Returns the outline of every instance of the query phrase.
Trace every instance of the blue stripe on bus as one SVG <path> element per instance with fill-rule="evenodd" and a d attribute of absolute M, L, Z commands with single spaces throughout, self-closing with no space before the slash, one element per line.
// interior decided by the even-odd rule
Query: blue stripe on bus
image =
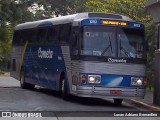
<path fill-rule="evenodd" d="M 63 70 L 64 72 L 65 70 L 65 64 L 64 59 L 62 53 L 61 47 L 59 46 L 39 46 L 31 45 L 27 47 L 25 55 L 23 64 L 24 68 L 25 77 L 27 82 L 45 87 L 47 87 L 51 89 L 56 89 L 59 81 L 59 76 Z M 53 56 L 46 55 L 45 57 L 44 53 L 48 54 L 46 52 L 54 53 L 51 55 Z M 41 53 L 37 51 L 41 51 L 43 53 Z"/>
<path fill-rule="evenodd" d="M 82 73 L 80 74 L 84 74 L 88 76 L 89 75 L 101 75 L 101 83 L 99 84 L 100 83 L 95 84 L 91 83 L 88 83 L 88 77 L 87 79 L 87 83 L 81 85 L 89 86 L 93 86 L 93 85 L 97 86 L 112 87 L 124 87 L 139 88 L 144 88 L 144 84 L 141 86 L 135 86 L 131 85 L 131 81 L 132 77 L 137 78 L 142 78 L 144 80 L 145 77 L 143 76 L 139 76 L 125 75 L 121 75 L 105 74 L 92 74 L 94 73 L 90 74 Z"/>
<path fill-rule="evenodd" d="M 43 27 L 52 26 L 53 25 L 52 22 L 48 21 L 44 21 L 46 22 L 42 22 L 38 27 Z"/>

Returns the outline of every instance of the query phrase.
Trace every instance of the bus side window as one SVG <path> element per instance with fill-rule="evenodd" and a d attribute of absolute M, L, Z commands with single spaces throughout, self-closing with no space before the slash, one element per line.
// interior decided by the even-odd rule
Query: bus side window
<path fill-rule="evenodd" d="M 59 31 L 58 26 L 54 26 L 51 28 L 49 28 L 47 35 L 47 43 L 48 43 L 51 44 L 49 43 L 57 44 L 58 42 L 58 37 L 59 33 L 58 35 Z"/>
<path fill-rule="evenodd" d="M 66 25 L 62 25 L 60 28 L 59 41 L 62 43 L 68 43 L 70 38 L 71 25 L 69 24 L 64 24 Z"/>
<path fill-rule="evenodd" d="M 13 45 L 17 46 L 21 46 L 22 44 L 22 33 L 23 35 L 22 31 L 15 31 L 14 37 L 13 40 Z"/>
<path fill-rule="evenodd" d="M 73 55 L 78 55 L 78 36 L 76 32 L 73 34 L 73 40 L 72 44 L 73 50 L 72 48 Z"/>
<path fill-rule="evenodd" d="M 23 30 L 22 32 L 21 30 L 20 43 L 23 47 L 28 39 L 28 35 L 27 33 L 28 31 L 27 30 Z"/>
<path fill-rule="evenodd" d="M 71 49 L 72 55 L 78 55 L 79 47 L 79 36 L 80 38 L 79 33 L 80 31 L 78 27 L 75 27 L 73 28 L 71 34 L 72 32 L 71 37 L 71 47 L 72 45 Z"/>
<path fill-rule="evenodd" d="M 15 31 L 14 33 L 13 40 L 13 45 L 16 46 L 23 46 L 24 45 L 26 40 L 26 36 L 27 36 L 25 31 L 23 30 L 19 31 Z"/>
<path fill-rule="evenodd" d="M 12 45 L 13 44 L 15 46 L 18 44 L 20 32 L 19 31 L 15 31 L 13 37 Z"/>
<path fill-rule="evenodd" d="M 47 29 L 39 29 L 38 31 L 37 38 L 36 40 L 38 40 L 35 42 L 40 43 L 44 43 L 46 41 Z"/>
<path fill-rule="evenodd" d="M 31 29 L 29 32 L 29 43 L 36 43 L 36 37 L 37 31 L 35 29 Z"/>

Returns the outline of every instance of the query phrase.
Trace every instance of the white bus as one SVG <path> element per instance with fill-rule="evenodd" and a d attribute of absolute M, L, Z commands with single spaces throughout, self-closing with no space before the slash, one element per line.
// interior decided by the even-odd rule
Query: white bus
<path fill-rule="evenodd" d="M 98 13 L 90 12 L 88 13 L 80 13 L 43 20 L 24 23 L 16 26 L 14 32 L 12 54 L 12 67 L 11 76 L 19 80 L 22 88 L 33 88 L 37 85 L 61 92 L 64 99 L 68 98 L 68 94 L 84 97 L 111 98 L 114 98 L 114 103 L 118 105 L 121 104 L 124 98 L 143 98 L 145 94 L 146 74 L 146 42 L 144 36 L 144 25 L 141 23 L 133 21 L 131 18 L 118 14 Z"/>

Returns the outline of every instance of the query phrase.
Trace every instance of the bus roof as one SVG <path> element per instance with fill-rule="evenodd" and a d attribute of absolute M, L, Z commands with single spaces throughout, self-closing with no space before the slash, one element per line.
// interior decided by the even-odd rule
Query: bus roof
<path fill-rule="evenodd" d="M 69 15 L 58 17 L 47 19 L 41 20 L 30 22 L 23 23 L 16 26 L 15 29 L 16 30 L 30 29 L 35 28 L 42 25 L 47 26 L 62 24 L 68 23 L 77 24 L 80 22 L 78 21 L 89 18 L 94 18 L 109 19 L 118 20 L 129 21 L 133 21 L 132 19 L 126 16 L 122 15 L 109 13 L 93 12 L 87 12 L 85 13 L 80 13 Z"/>

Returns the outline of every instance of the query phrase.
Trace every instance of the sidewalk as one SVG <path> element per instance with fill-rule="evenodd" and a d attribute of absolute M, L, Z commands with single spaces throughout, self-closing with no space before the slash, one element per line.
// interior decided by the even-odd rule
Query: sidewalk
<path fill-rule="evenodd" d="M 4 73 L 6 74 L 0 75 L 0 87 L 2 88 L 15 87 L 20 87 L 20 85 L 19 81 L 13 78 L 11 78 L 9 73 Z"/>
<path fill-rule="evenodd" d="M 160 113 L 160 106 L 156 105 L 153 104 L 153 92 L 152 92 L 148 90 L 146 90 L 145 98 L 143 99 L 135 98 L 137 99 L 130 99 L 129 102 L 130 103 L 135 105 L 139 107 L 142 107 L 151 111 L 159 111 Z"/>
<path fill-rule="evenodd" d="M 0 78 L 1 77 L 8 76 L 6 77 L 10 76 L 10 72 L 4 72 L 4 74 L 0 74 Z"/>

